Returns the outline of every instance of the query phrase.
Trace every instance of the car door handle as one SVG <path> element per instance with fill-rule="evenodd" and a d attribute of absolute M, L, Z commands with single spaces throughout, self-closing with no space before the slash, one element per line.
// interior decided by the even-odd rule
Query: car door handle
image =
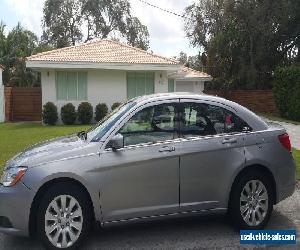
<path fill-rule="evenodd" d="M 160 151 L 158 152 L 170 152 L 175 151 L 175 147 L 171 146 L 164 146 L 158 150 Z"/>
<path fill-rule="evenodd" d="M 237 139 L 235 138 L 227 138 L 223 140 L 222 143 L 223 144 L 230 144 L 237 143 Z"/>

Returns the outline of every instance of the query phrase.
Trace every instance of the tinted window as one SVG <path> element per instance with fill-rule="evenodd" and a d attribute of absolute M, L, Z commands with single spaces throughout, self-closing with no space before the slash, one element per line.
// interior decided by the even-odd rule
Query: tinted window
<path fill-rule="evenodd" d="M 173 139 L 177 136 L 176 125 L 176 117 L 177 115 L 176 106 L 172 104 L 164 104 L 146 108 L 142 110 L 137 113 L 123 126 L 119 132 L 123 135 L 124 139 L 124 146 L 134 145 L 144 143 L 154 143 L 160 141 L 169 140 Z"/>
<path fill-rule="evenodd" d="M 250 128 L 243 120 L 231 112 L 223 108 L 216 106 L 206 104 L 192 103 L 184 103 L 183 106 L 181 125 L 180 125 L 182 136 L 186 138 L 188 137 L 201 136 L 214 135 L 218 134 L 227 133 L 242 132 L 246 127 Z"/>

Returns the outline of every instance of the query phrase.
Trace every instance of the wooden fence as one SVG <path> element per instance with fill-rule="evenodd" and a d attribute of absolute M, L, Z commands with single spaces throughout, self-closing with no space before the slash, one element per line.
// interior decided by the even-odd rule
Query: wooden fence
<path fill-rule="evenodd" d="M 205 93 L 207 94 L 219 96 L 238 103 L 257 113 L 266 113 L 276 115 L 278 115 L 278 110 L 275 104 L 273 96 L 272 90 L 237 90 L 229 91 L 228 93 L 224 93 L 224 91 L 218 91 L 206 90 Z"/>
<path fill-rule="evenodd" d="M 4 94 L 5 92 L 5 117 L 6 121 L 41 121 L 42 117 L 42 101 L 41 88 L 37 87 L 32 88 L 14 87 L 5 87 Z"/>

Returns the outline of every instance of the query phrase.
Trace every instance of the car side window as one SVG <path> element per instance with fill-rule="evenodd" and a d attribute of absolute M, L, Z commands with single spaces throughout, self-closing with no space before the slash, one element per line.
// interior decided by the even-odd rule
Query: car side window
<path fill-rule="evenodd" d="M 123 135 L 124 141 L 124 146 L 128 146 L 135 145 L 143 143 L 153 143 L 161 141 L 169 140 L 173 139 L 177 137 L 176 120 L 177 114 L 176 105 L 172 104 L 164 104 L 148 107 L 138 112 L 121 128 L 119 132 Z"/>
<path fill-rule="evenodd" d="M 183 103 L 183 107 L 181 123 L 180 122 L 181 133 L 184 138 L 199 136 L 204 136 L 220 134 L 227 133 L 233 133 L 242 132 L 247 129 L 249 132 L 250 128 L 243 120 L 233 113 L 221 107 L 202 103 Z"/>

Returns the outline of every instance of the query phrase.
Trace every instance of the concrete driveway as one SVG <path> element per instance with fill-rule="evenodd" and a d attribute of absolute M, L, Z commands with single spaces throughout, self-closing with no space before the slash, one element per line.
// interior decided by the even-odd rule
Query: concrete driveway
<path fill-rule="evenodd" d="M 116 249 L 120 250 L 127 249 L 214 249 L 239 249 L 243 248 L 252 249 L 300 249 L 300 189 L 297 189 L 293 196 L 277 205 L 274 209 L 273 214 L 267 229 L 296 229 L 298 233 L 297 246 L 246 246 L 241 247 L 239 243 L 239 233 L 234 231 L 230 226 L 224 216 L 215 216 L 197 217 L 185 219 L 180 219 L 157 222 L 145 223 L 119 227 L 114 227 L 104 230 L 96 230 L 92 235 L 82 249 L 99 249 L 103 250 L 108 249 Z M 0 234 L 0 249 L 12 249 L 16 250 L 33 249 L 43 249 L 40 244 L 29 239 L 9 236 Z"/>

